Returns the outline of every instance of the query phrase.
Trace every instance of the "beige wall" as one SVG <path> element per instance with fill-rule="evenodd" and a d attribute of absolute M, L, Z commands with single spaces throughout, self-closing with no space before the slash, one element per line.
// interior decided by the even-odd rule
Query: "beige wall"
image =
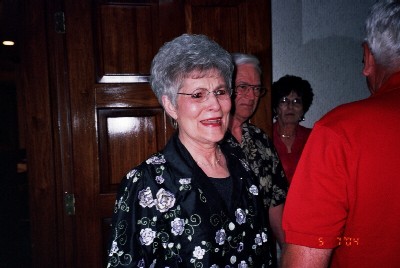
<path fill-rule="evenodd" d="M 309 81 L 314 90 L 314 102 L 306 116 L 306 120 L 301 124 L 310 127 L 325 113 L 340 104 L 360 99 L 370 96 L 362 72 L 362 54 L 361 43 L 364 37 L 364 21 L 368 13 L 368 9 L 374 0 L 287 0 L 272 0 L 272 30 L 273 82 L 286 74 L 290 74 L 300 76 Z"/>

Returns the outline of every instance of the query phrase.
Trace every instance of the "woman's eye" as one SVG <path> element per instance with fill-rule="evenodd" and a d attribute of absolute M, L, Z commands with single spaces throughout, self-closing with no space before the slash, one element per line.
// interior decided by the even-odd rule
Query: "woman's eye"
<path fill-rule="evenodd" d="M 217 95 L 225 95 L 226 94 L 226 90 L 222 89 L 218 89 L 220 90 L 216 90 L 215 93 Z"/>
<path fill-rule="evenodd" d="M 195 99 L 202 98 L 202 93 L 200 92 L 196 92 L 198 93 L 194 93 L 190 96 L 193 98 L 197 98 Z"/>

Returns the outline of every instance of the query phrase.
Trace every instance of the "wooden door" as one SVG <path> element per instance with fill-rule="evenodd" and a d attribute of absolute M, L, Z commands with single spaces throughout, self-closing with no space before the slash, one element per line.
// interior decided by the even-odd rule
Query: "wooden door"
<path fill-rule="evenodd" d="M 31 193 L 33 228 L 33 260 L 36 267 L 105 267 L 106 245 L 110 229 L 110 221 L 117 187 L 122 177 L 127 171 L 164 146 L 173 131 L 165 114 L 151 90 L 148 81 L 150 62 L 162 44 L 185 32 L 207 34 L 231 52 L 243 52 L 255 54 L 261 59 L 264 75 L 264 83 L 269 86 L 271 81 L 270 2 L 263 0 L 158 0 L 126 0 L 122 1 L 94 0 L 41 2 L 35 6 L 36 1 L 29 0 L 27 6 L 39 13 L 27 17 L 30 23 L 45 30 L 48 36 L 39 34 L 38 51 L 27 47 L 27 62 L 23 71 L 28 74 L 24 80 L 25 87 L 33 85 L 35 93 L 26 92 L 32 99 L 27 100 L 28 131 L 39 130 L 37 115 L 43 120 L 42 138 L 34 133 L 28 145 L 28 158 L 36 159 L 41 153 L 45 160 L 35 160 L 30 180 L 39 184 L 32 186 Z M 270 99 L 268 95 L 261 100 L 259 110 L 251 120 L 270 134 L 271 128 Z M 34 66 L 38 59 L 46 72 L 40 73 Z M 26 39 L 33 41 L 37 36 L 30 31 Z M 40 76 L 41 86 L 34 86 L 34 81 Z M 44 215 L 41 206 L 45 208 L 52 215 Z M 65 205 L 74 201 L 73 209 Z M 43 221 L 52 221 L 43 226 Z M 44 110 L 34 106 L 39 104 Z M 50 251 L 50 256 L 42 251 Z"/>

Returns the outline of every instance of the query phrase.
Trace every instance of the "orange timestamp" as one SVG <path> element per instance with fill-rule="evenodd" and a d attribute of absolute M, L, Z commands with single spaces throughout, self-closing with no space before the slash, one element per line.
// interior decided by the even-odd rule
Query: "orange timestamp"
<path fill-rule="evenodd" d="M 337 241 L 338 245 L 339 246 L 343 245 L 348 247 L 353 246 L 358 246 L 360 243 L 360 239 L 357 237 L 352 237 L 344 236 L 342 237 L 337 237 Z M 323 247 L 325 243 L 323 237 L 320 237 L 318 240 L 319 246 Z"/>

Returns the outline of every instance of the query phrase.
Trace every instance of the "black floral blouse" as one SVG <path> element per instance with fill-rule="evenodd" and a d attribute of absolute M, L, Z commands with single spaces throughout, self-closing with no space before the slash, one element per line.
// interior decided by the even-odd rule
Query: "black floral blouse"
<path fill-rule="evenodd" d="M 231 202 L 227 205 L 210 180 L 198 166 L 175 133 L 163 151 L 155 154 L 140 165 L 129 172 L 122 180 L 114 208 L 112 237 L 109 248 L 108 267 L 211 267 L 215 268 L 242 267 L 269 267 L 271 260 L 268 243 L 267 212 L 262 203 L 262 194 L 255 183 L 255 179 L 242 153 L 225 142 L 220 143 L 220 147 L 227 160 L 233 187 Z"/>
<path fill-rule="evenodd" d="M 241 145 L 229 131 L 225 137 L 226 141 L 233 147 L 240 147 L 245 154 L 251 170 L 252 170 L 259 181 L 259 190 L 263 192 L 264 204 L 266 207 L 277 206 L 285 202 L 288 189 L 288 183 L 281 163 L 272 141 L 267 134 L 257 127 L 249 123 L 245 122 L 242 126 L 242 140 Z"/>

